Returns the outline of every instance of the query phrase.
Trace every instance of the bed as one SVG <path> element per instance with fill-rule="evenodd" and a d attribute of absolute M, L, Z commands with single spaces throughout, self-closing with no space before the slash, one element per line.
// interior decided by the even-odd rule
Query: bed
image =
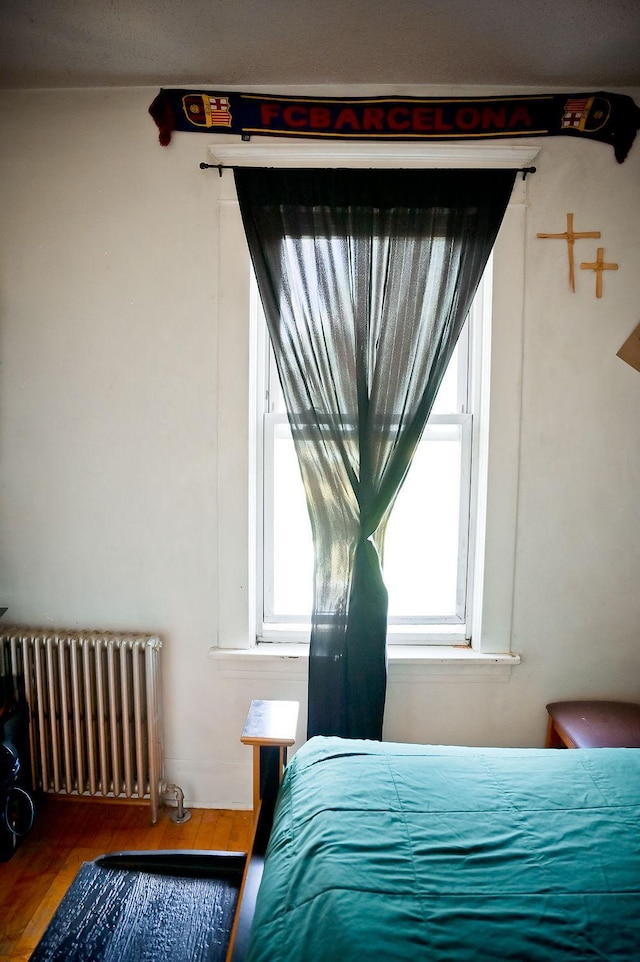
<path fill-rule="evenodd" d="M 640 958 L 640 749 L 555 750 L 440 747 L 313 738 L 295 753 L 281 785 L 248 947 L 248 962 L 350 962 L 354 960 L 428 960 L 432 962 L 590 960 L 635 960 Z"/>

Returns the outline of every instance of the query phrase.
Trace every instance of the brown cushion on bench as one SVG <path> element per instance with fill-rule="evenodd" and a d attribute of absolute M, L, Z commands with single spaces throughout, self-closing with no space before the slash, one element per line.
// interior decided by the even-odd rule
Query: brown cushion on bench
<path fill-rule="evenodd" d="M 586 700 L 550 703 L 546 708 L 560 736 L 567 735 L 576 748 L 607 747 L 619 747 L 640 748 L 640 704 L 613 701 Z"/>

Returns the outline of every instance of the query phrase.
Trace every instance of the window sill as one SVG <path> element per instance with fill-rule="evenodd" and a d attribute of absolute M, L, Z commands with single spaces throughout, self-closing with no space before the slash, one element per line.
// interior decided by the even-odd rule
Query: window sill
<path fill-rule="evenodd" d="M 520 656 L 516 654 L 486 653 L 476 651 L 466 646 L 406 645 L 388 645 L 389 683 L 410 681 L 415 682 L 452 678 L 458 681 L 508 681 L 512 668 L 520 664 Z M 209 652 L 220 672 L 227 677 L 240 677 L 244 676 L 263 677 L 267 674 L 281 678 L 306 679 L 308 670 L 308 645 L 268 643 L 245 649 L 228 649 L 213 647 Z"/>

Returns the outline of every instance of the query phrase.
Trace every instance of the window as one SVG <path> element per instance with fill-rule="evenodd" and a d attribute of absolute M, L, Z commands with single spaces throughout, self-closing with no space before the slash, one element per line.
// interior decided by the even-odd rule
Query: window
<path fill-rule="evenodd" d="M 474 442 L 474 420 L 478 420 L 481 377 L 483 373 L 482 341 L 483 309 L 488 310 L 491 272 L 488 268 L 436 399 L 430 419 L 388 523 L 383 561 L 384 576 L 389 593 L 389 643 L 463 643 L 469 638 L 473 575 L 473 555 L 477 473 L 474 463 L 479 448 Z M 252 285 L 252 313 L 257 335 L 258 530 L 257 615 L 258 637 L 264 641 L 308 639 L 313 586 L 313 547 L 303 488 L 282 394 L 255 281 Z"/>
<path fill-rule="evenodd" d="M 490 283 L 485 285 L 485 320 L 481 332 L 473 321 L 471 351 L 479 350 L 491 375 L 470 388 L 474 405 L 481 398 L 480 419 L 474 407 L 472 490 L 477 490 L 469 548 L 473 564 L 472 597 L 468 590 L 466 629 L 474 654 L 487 659 L 510 652 L 513 609 L 519 475 L 524 322 L 525 248 L 529 180 L 518 177 L 495 248 Z M 219 237 L 216 273 L 218 278 L 216 387 L 216 552 L 219 562 L 212 574 L 215 625 L 214 650 L 251 653 L 257 638 L 308 640 L 308 633 L 296 636 L 291 623 L 276 635 L 263 629 L 262 590 L 256 536 L 262 537 L 263 524 L 259 514 L 262 490 L 260 461 L 256 466 L 256 353 L 258 349 L 256 325 L 250 325 L 250 261 L 232 177 L 226 175 L 209 181 L 215 197 Z M 245 153 L 254 165 L 268 166 L 289 160 L 293 166 L 328 163 L 339 145 L 263 144 L 255 142 L 234 144 L 221 135 L 211 149 L 212 162 L 230 164 L 246 163 Z M 528 166 L 535 162 L 538 147 L 484 144 L 449 147 L 446 154 L 464 157 L 472 167 L 485 167 L 487 156 L 511 166 Z M 384 165 L 386 157 L 396 167 L 398 145 L 369 146 L 363 163 Z M 403 159 L 415 154 L 422 166 L 428 165 L 429 150 L 440 159 L 442 146 L 409 144 L 401 147 Z M 340 153 L 362 153 L 363 145 L 340 145 Z M 449 625 L 441 644 L 458 644 Z M 433 654 L 452 663 L 448 654 L 435 646 Z M 435 640 L 435 625 L 429 625 L 429 640 Z M 465 652 L 455 652 L 456 666 Z M 294 664 L 287 658 L 283 666 Z"/>

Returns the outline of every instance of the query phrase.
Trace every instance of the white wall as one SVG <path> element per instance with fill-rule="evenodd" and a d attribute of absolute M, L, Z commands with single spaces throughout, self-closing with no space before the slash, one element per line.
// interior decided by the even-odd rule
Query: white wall
<path fill-rule="evenodd" d="M 303 663 L 283 658 L 267 669 L 211 657 L 210 649 L 229 627 L 228 584 L 240 595 L 249 588 L 234 575 L 236 552 L 229 515 L 218 516 L 218 485 L 235 478 L 244 492 L 244 445 L 229 452 L 236 427 L 246 431 L 247 391 L 230 366 L 217 364 L 219 350 L 246 362 L 246 328 L 218 295 L 220 217 L 233 220 L 231 208 L 217 202 L 223 186 L 216 171 L 199 171 L 210 138 L 178 133 L 169 148 L 160 148 L 147 108 L 156 90 L 0 92 L 0 603 L 9 605 L 8 622 L 158 631 L 163 637 L 166 775 L 183 787 L 189 805 L 249 806 L 251 753 L 238 742 L 246 710 L 252 697 L 300 698 L 304 718 L 305 680 Z M 608 146 L 565 138 L 539 139 L 538 172 L 528 180 L 520 466 L 512 640 L 523 661 L 510 675 L 391 672 L 385 729 L 388 739 L 531 746 L 543 743 L 546 701 L 573 696 L 640 698 L 640 454 L 639 435 L 640 375 L 614 355 L 640 318 L 640 142 L 621 166 Z M 561 231 L 570 210 L 578 230 L 600 229 L 606 258 L 620 264 L 604 278 L 604 298 L 596 300 L 594 275 L 578 270 L 576 294 L 569 291 L 564 243 L 536 239 L 537 231 Z M 596 241 L 576 244 L 576 262 L 594 259 Z"/>

